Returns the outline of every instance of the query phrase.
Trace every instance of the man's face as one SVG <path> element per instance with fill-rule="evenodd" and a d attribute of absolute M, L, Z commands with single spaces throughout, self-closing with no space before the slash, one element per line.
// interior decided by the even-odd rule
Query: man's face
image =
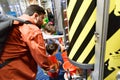
<path fill-rule="evenodd" d="M 42 14 L 37 17 L 37 21 L 36 25 L 39 27 L 43 24 L 44 14 Z"/>

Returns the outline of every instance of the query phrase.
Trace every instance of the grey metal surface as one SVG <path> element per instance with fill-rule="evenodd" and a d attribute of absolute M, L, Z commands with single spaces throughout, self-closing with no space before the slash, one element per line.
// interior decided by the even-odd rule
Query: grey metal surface
<path fill-rule="evenodd" d="M 104 72 L 104 59 L 105 55 L 106 41 L 107 34 L 108 22 L 108 17 L 109 13 L 108 15 L 109 5 L 109 0 L 97 0 L 97 14 L 96 29 L 96 33 L 100 36 L 98 37 L 97 38 L 95 46 L 95 61 L 94 70 L 92 76 L 92 80 L 103 80 Z"/>

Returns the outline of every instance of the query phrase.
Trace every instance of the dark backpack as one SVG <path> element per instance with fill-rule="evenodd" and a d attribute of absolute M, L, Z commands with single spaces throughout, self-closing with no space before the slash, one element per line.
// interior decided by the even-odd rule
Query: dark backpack
<path fill-rule="evenodd" d="M 15 20 L 20 21 L 18 22 L 25 24 L 23 23 L 30 24 L 30 22 L 28 21 L 23 20 L 12 16 L 2 15 L 0 13 L 0 56 L 3 50 L 4 46 L 4 45 L 8 36 L 8 35 L 13 28 L 13 21 Z"/>

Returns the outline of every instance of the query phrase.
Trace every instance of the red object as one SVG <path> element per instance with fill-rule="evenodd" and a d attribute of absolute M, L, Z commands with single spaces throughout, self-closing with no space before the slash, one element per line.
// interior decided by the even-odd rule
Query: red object
<path fill-rule="evenodd" d="M 58 39 L 61 45 L 62 43 L 63 45 L 63 39 L 62 38 L 58 38 Z"/>
<path fill-rule="evenodd" d="M 51 72 L 46 73 L 52 78 L 54 78 L 58 77 L 58 72 L 51 73 L 53 72 Z"/>
<path fill-rule="evenodd" d="M 72 76 L 74 72 L 75 74 L 76 72 L 76 68 L 77 70 L 76 66 L 75 66 L 68 61 L 66 61 L 65 63 L 64 61 L 63 67 L 65 71 L 69 71 Z"/>
<path fill-rule="evenodd" d="M 56 68 L 59 69 L 58 62 L 55 56 L 49 55 L 49 59 L 51 60 L 53 64 L 56 64 Z M 58 77 L 58 71 L 54 72 L 50 72 L 50 70 L 47 74 L 52 78 L 54 78 Z"/>
<path fill-rule="evenodd" d="M 68 61 L 67 52 L 65 51 L 63 52 L 61 53 L 63 54 L 61 54 L 64 62 Z"/>
<path fill-rule="evenodd" d="M 55 56 L 49 55 L 49 57 L 48 57 L 52 62 L 53 63 L 58 64 L 58 62 Z"/>

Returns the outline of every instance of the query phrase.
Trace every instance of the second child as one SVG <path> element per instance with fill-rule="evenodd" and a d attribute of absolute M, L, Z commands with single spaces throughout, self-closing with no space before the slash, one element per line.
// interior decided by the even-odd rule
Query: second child
<path fill-rule="evenodd" d="M 58 51 L 58 44 L 54 43 L 49 43 L 51 44 L 47 44 L 46 47 L 46 48 L 49 58 L 53 63 L 54 64 L 56 64 L 55 68 L 54 66 L 55 70 L 58 70 L 56 71 L 52 70 L 47 72 L 47 73 L 50 77 L 50 80 L 58 80 L 58 75 L 59 69 L 59 65 L 58 63 L 57 65 L 58 61 L 55 56 L 55 55 Z"/>

